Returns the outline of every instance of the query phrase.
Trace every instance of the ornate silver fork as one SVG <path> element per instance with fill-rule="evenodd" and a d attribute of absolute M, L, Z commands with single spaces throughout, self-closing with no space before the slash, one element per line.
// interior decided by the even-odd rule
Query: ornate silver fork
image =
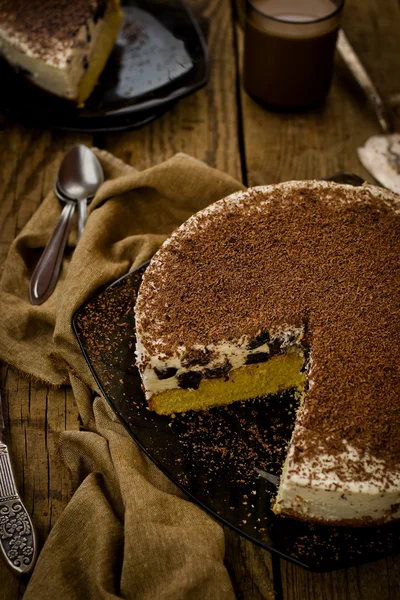
<path fill-rule="evenodd" d="M 3 440 L 3 433 L 5 428 L 2 408 L 1 393 L 0 396 L 0 548 L 9 567 L 18 574 L 28 574 L 32 569 L 36 560 L 37 550 L 36 535 L 30 517 L 17 491 L 7 446 Z"/>

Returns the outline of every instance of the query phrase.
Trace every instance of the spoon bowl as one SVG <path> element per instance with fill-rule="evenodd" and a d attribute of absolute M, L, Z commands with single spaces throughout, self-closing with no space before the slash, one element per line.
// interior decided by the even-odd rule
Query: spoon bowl
<path fill-rule="evenodd" d="M 87 219 L 87 207 L 88 199 L 93 198 L 101 184 L 104 182 L 104 175 L 102 167 L 95 154 L 87 147 L 79 144 L 72 147 L 65 156 L 60 167 L 56 186 L 60 195 L 78 202 L 78 240 L 80 239 Z"/>
<path fill-rule="evenodd" d="M 83 145 L 76 145 L 71 148 L 65 156 L 60 167 L 57 183 L 58 188 L 62 195 L 68 198 L 78 200 L 86 200 L 90 197 L 94 196 L 100 186 L 104 181 L 104 175 L 102 167 L 96 156 L 90 149 Z"/>

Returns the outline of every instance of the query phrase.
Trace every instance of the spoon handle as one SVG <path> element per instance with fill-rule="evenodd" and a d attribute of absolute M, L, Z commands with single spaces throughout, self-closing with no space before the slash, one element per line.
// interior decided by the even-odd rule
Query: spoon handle
<path fill-rule="evenodd" d="M 83 232 L 87 219 L 87 199 L 80 199 L 82 200 L 78 200 L 78 229 L 77 240 L 79 240 Z"/>
<path fill-rule="evenodd" d="M 355 52 L 343 30 L 340 30 L 338 35 L 337 48 L 338 52 L 371 103 L 375 111 L 383 133 L 391 133 L 393 129 L 388 110 L 383 100 L 363 65 Z"/>
<path fill-rule="evenodd" d="M 57 282 L 65 247 L 67 242 L 76 203 L 71 201 L 66 203 L 61 214 L 53 233 L 47 244 L 31 278 L 30 285 L 30 300 L 33 305 L 40 305 L 52 294 Z"/>

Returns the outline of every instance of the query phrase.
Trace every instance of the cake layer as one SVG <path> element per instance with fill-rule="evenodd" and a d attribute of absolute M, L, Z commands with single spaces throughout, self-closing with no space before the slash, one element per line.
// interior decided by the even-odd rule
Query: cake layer
<path fill-rule="evenodd" d="M 56 3 L 50 0 L 33 0 L 28 3 L 18 0 L 11 3 L 6 0 L 0 0 L 0 52 L 10 64 L 36 85 L 56 95 L 80 104 L 89 96 L 113 48 L 119 29 L 122 18 L 118 0 L 60 0 Z"/>
<path fill-rule="evenodd" d="M 113 49 L 119 30 L 122 19 L 122 13 L 117 9 L 118 4 L 114 1 L 108 2 L 106 11 L 103 20 L 100 20 L 97 28 L 92 34 L 92 40 L 93 42 L 87 50 L 86 58 L 83 58 L 83 64 L 85 72 L 80 81 L 77 82 L 76 89 L 76 100 L 79 106 L 89 97 L 99 78 Z M 72 58 L 71 63 L 75 61 Z"/>
<path fill-rule="evenodd" d="M 224 378 L 202 379 L 197 389 L 170 389 L 153 396 L 149 402 L 150 408 L 161 414 L 171 414 L 188 410 L 203 410 L 215 406 L 228 404 L 238 401 L 242 401 L 277 393 L 283 390 L 292 388 L 303 389 L 305 381 L 305 374 L 301 371 L 304 364 L 304 356 L 295 349 L 284 355 L 274 357 L 264 363 L 246 365 L 230 371 Z"/>

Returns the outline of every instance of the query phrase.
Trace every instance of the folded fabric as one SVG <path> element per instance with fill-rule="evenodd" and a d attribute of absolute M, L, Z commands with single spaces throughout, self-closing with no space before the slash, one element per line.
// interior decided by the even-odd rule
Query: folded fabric
<path fill-rule="evenodd" d="M 0 359 L 31 377 L 52 385 L 71 385 L 83 425 L 82 430 L 62 433 L 60 447 L 61 453 L 73 476 L 77 491 L 53 529 L 41 553 L 25 595 L 29 599 L 125 598 L 152 599 L 216 599 L 235 598 L 223 561 L 224 545 L 223 529 L 217 523 L 191 502 L 148 460 L 131 439 L 98 392 L 72 332 L 71 321 L 75 310 L 91 295 L 149 258 L 170 232 L 193 213 L 222 197 L 243 187 L 237 181 L 193 158 L 180 154 L 155 167 L 139 172 L 104 151 L 94 149 L 102 164 L 106 179 L 89 208 L 89 219 L 77 248 L 75 233 L 71 234 L 58 285 L 52 296 L 42 306 L 32 306 L 29 301 L 29 278 L 60 214 L 61 207 L 51 191 L 12 245 L 5 264 L 0 285 L 0 304 L 3 310 L 0 325 Z"/>

